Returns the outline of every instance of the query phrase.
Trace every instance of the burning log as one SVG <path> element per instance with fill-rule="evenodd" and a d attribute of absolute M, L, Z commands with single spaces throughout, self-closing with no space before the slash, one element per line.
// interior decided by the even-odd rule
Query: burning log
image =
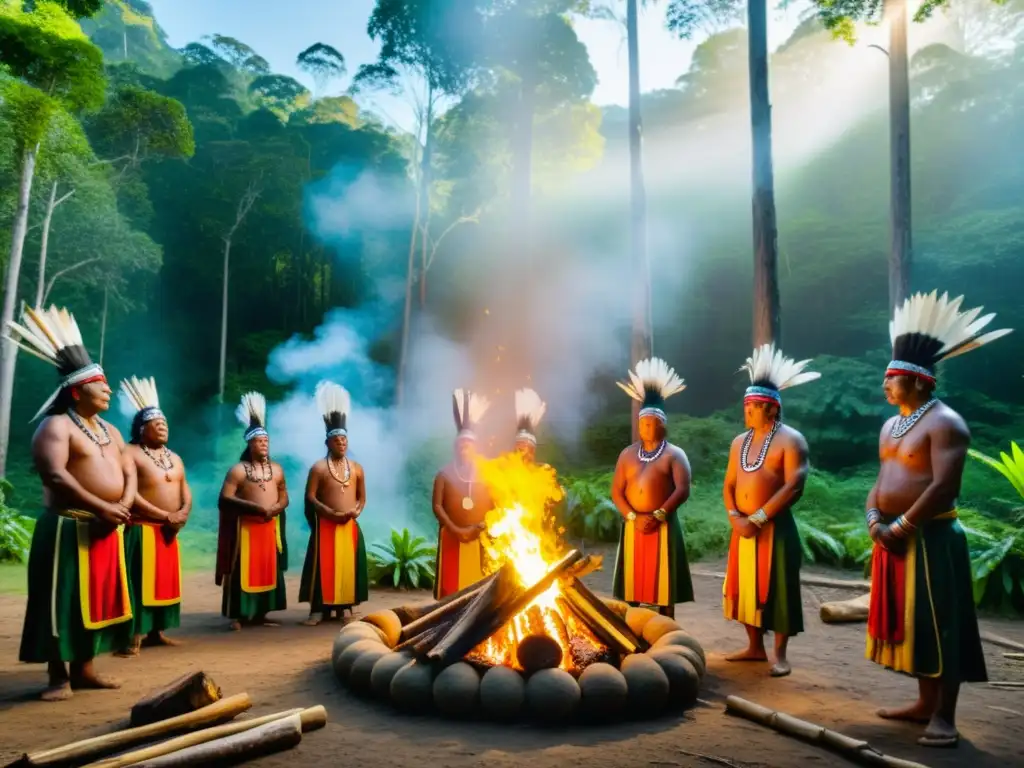
<path fill-rule="evenodd" d="M 459 597 L 440 605 L 435 609 L 406 625 L 402 628 L 400 637 L 402 641 L 407 641 L 449 619 L 455 618 L 472 603 L 484 588 L 491 582 L 493 578 L 489 577 L 484 580 L 473 585 L 471 589 Z"/>
<path fill-rule="evenodd" d="M 603 563 L 603 556 L 599 555 L 586 555 L 582 559 L 569 569 L 563 578 L 563 581 L 568 581 L 572 579 L 581 579 L 588 575 L 602 569 Z"/>
<path fill-rule="evenodd" d="M 605 643 L 611 648 L 624 655 L 635 653 L 643 649 L 643 642 L 632 631 L 623 619 L 619 617 L 577 579 L 563 586 L 563 594 L 566 601 L 576 615 Z"/>
<path fill-rule="evenodd" d="M 511 619 L 527 607 L 569 569 L 583 557 L 578 550 L 573 550 L 564 557 L 539 581 L 528 589 L 519 591 L 508 600 L 499 601 L 497 597 L 506 592 L 503 588 L 506 582 L 513 578 L 511 569 L 507 564 L 499 572 L 499 577 L 465 610 L 452 630 L 427 654 L 427 658 L 447 666 L 461 659 L 467 653 L 504 626 Z"/>
<path fill-rule="evenodd" d="M 132 706 L 130 716 L 130 726 L 135 727 L 146 725 L 197 710 L 221 699 L 221 690 L 203 671 L 187 674 L 175 680 L 165 687 L 152 693 Z"/>
<path fill-rule="evenodd" d="M 417 606 L 404 606 L 393 610 L 404 625 L 410 624 L 451 603 L 469 594 L 476 594 L 496 578 L 497 572 L 479 581 L 472 584 L 437 601 Z M 406 637 L 403 632 L 403 640 Z"/>

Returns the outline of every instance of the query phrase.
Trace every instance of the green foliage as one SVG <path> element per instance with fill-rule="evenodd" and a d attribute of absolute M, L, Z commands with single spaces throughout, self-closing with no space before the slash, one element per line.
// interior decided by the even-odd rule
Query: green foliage
<path fill-rule="evenodd" d="M 610 498 L 613 472 L 598 472 L 590 474 L 564 477 L 562 483 L 567 494 L 559 522 L 569 536 L 608 542 L 617 541 L 621 527 L 621 515 Z"/>
<path fill-rule="evenodd" d="M 346 62 L 342 53 L 328 44 L 316 43 L 301 52 L 297 57 L 296 64 L 305 72 L 313 77 L 319 95 L 330 81 L 343 76 L 347 70 Z"/>
<path fill-rule="evenodd" d="M 31 150 L 41 143 L 49 128 L 51 118 L 58 107 L 55 101 L 37 89 L 17 81 L 9 81 L 1 83 L 3 100 L 0 106 L 0 111 L 14 138 L 15 147 L 19 154 Z"/>
<path fill-rule="evenodd" d="M 412 535 L 408 529 L 404 529 L 400 532 L 392 529 L 390 541 L 372 544 L 369 556 L 372 583 L 383 584 L 390 582 L 390 587 L 419 589 L 432 583 L 435 576 L 436 547 L 428 544 L 426 538 Z"/>
<path fill-rule="evenodd" d="M 196 150 L 193 129 L 183 105 L 176 100 L 137 86 L 125 85 L 118 88 L 108 99 L 103 109 L 90 123 L 95 147 L 100 154 L 115 158 L 123 158 L 135 166 L 149 158 L 191 158 Z"/>
<path fill-rule="evenodd" d="M 30 544 L 33 521 L 8 505 L 7 501 L 13 489 L 12 485 L 5 478 L 0 478 L 0 563 L 10 562 L 21 563 L 27 559 Z"/>
<path fill-rule="evenodd" d="M 996 470 L 1005 477 L 1024 500 L 1024 453 L 1014 441 L 1011 445 L 1011 453 L 1001 452 L 998 461 L 974 449 L 969 449 L 968 453 L 973 458 Z"/>

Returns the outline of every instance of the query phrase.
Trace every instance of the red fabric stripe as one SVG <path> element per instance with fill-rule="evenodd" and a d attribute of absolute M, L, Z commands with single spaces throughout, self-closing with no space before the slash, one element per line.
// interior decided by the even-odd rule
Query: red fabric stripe
<path fill-rule="evenodd" d="M 439 567 L 440 572 L 436 575 L 440 586 L 439 599 L 458 591 L 460 543 L 457 537 L 442 527 L 441 534 L 441 553 Z"/>
<path fill-rule="evenodd" d="M 161 525 L 154 525 L 155 531 L 154 596 L 157 601 L 172 600 L 181 597 L 181 591 L 178 536 L 168 536 Z"/>
<path fill-rule="evenodd" d="M 634 601 L 639 602 L 653 604 L 657 602 L 660 526 L 650 533 L 643 533 L 638 523 L 634 528 Z"/>
<path fill-rule="evenodd" d="M 122 584 L 119 538 L 116 528 L 103 534 L 95 524 L 90 530 L 89 563 L 90 572 L 89 595 L 90 623 L 98 623 L 122 617 L 127 613 Z"/>
<path fill-rule="evenodd" d="M 885 376 L 902 375 L 913 376 L 934 383 L 936 378 L 915 371 L 911 371 L 898 368 L 887 368 Z"/>
<path fill-rule="evenodd" d="M 321 581 L 321 592 L 322 600 L 325 605 L 335 605 L 335 536 L 337 524 L 333 521 L 320 518 L 318 523 L 319 565 L 319 577 Z"/>
<path fill-rule="evenodd" d="M 873 550 L 872 571 L 872 588 L 869 608 L 868 629 L 870 637 L 883 642 L 898 644 L 903 642 L 905 637 L 904 614 L 906 603 L 906 560 L 904 555 L 895 555 L 876 543 Z"/>
<path fill-rule="evenodd" d="M 274 521 L 254 521 L 249 524 L 249 585 L 254 588 L 273 586 L 276 582 L 277 545 L 276 540 L 276 529 Z"/>

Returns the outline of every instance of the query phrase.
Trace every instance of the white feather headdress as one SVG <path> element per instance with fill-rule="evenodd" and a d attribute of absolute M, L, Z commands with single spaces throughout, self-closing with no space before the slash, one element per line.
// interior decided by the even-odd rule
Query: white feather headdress
<path fill-rule="evenodd" d="M 453 414 L 459 437 L 475 439 L 475 429 L 489 408 L 491 403 L 485 396 L 479 395 L 467 389 L 455 389 L 453 393 Z"/>
<path fill-rule="evenodd" d="M 634 400 L 641 403 L 640 416 L 655 415 L 663 420 L 667 418 L 664 409 L 665 400 L 686 388 L 685 383 L 665 361 L 655 356 L 637 363 L 635 371 L 628 371 L 629 383 L 616 382 L 619 387 Z"/>
<path fill-rule="evenodd" d="M 347 435 L 347 416 L 350 410 L 351 400 L 348 391 L 336 383 L 328 381 L 320 381 L 315 390 L 315 399 L 324 421 L 326 432 L 326 439 L 341 435 Z"/>
<path fill-rule="evenodd" d="M 529 388 L 525 388 L 515 391 L 515 404 L 517 423 L 516 440 L 525 440 L 537 444 L 536 431 L 546 412 L 546 404 L 534 390 Z"/>
<path fill-rule="evenodd" d="M 747 370 L 752 384 L 746 390 L 745 399 L 762 400 L 781 404 L 781 390 L 800 385 L 820 378 L 821 374 L 817 372 L 807 372 L 803 369 L 810 363 L 810 359 L 797 361 L 787 357 L 773 343 L 762 345 L 754 349 L 739 370 Z"/>
<path fill-rule="evenodd" d="M 269 436 L 266 427 L 266 398 L 258 392 L 248 392 L 243 395 L 240 403 L 235 412 L 236 418 L 247 428 L 244 437 L 247 442 L 259 436 Z"/>
<path fill-rule="evenodd" d="M 940 297 L 935 290 L 929 294 L 917 293 L 907 299 L 895 312 L 890 324 L 890 338 L 893 350 L 892 359 L 887 369 L 887 374 L 912 374 L 934 381 L 936 364 L 940 361 L 964 354 L 1011 333 L 1013 329 L 1004 329 L 983 333 L 984 328 L 995 318 L 994 312 L 980 317 L 982 307 L 960 312 L 963 296 L 950 300 L 946 291 Z"/>
<path fill-rule="evenodd" d="M 131 409 L 133 417 L 132 432 L 132 439 L 137 440 L 144 424 L 157 419 L 166 418 L 160 407 L 157 388 L 153 377 L 140 379 L 132 375 L 131 379 L 122 380 L 120 386 L 123 401 L 127 401 Z"/>
<path fill-rule="evenodd" d="M 32 420 L 32 422 L 49 409 L 63 389 L 104 378 L 103 368 L 91 361 L 75 319 L 66 309 L 52 306 L 46 310 L 23 307 L 21 324 L 9 320 L 4 329 L 4 335 L 21 349 L 57 368 L 60 378 L 60 386 L 41 407 Z"/>

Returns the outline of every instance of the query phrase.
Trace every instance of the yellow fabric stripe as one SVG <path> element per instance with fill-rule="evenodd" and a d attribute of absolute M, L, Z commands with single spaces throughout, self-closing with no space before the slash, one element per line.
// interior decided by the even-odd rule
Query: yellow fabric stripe
<path fill-rule="evenodd" d="M 627 520 L 624 525 L 623 546 L 623 579 L 624 601 L 629 602 L 634 601 L 634 531 L 635 521 Z"/>
<path fill-rule="evenodd" d="M 278 553 L 283 553 L 283 548 L 282 535 L 279 516 L 274 518 L 275 531 L 276 545 Z"/>
<path fill-rule="evenodd" d="M 481 546 L 480 539 L 469 542 L 460 542 L 459 548 L 458 579 L 458 588 L 461 589 L 483 579 Z"/>
<path fill-rule="evenodd" d="M 739 593 L 736 608 L 736 620 L 747 625 L 757 627 L 762 626 L 763 618 L 762 612 L 758 607 L 758 564 L 757 560 L 758 548 L 758 537 L 746 538 L 740 537 L 738 544 L 738 587 Z"/>
<path fill-rule="evenodd" d="M 142 524 L 142 553 L 143 605 L 147 607 L 160 607 L 178 604 L 181 602 L 181 594 L 173 598 L 158 600 L 155 595 L 156 567 L 156 536 L 161 534 L 156 527 Z M 178 561 L 179 585 L 182 585 L 182 565 L 179 551 Z"/>
<path fill-rule="evenodd" d="M 659 547 L 657 600 L 658 606 L 665 606 L 669 605 L 670 592 L 669 593 L 670 571 L 670 567 L 668 554 L 668 531 L 669 527 L 668 523 L 662 523 L 659 528 Z"/>
<path fill-rule="evenodd" d="M 132 619 L 133 615 L 128 589 L 127 573 L 123 534 L 123 527 L 119 526 L 115 529 L 118 540 L 120 575 L 122 599 L 125 609 L 124 615 L 97 622 L 92 622 L 90 593 L 91 573 L 89 556 L 90 544 L 90 523 L 79 519 L 76 523 L 78 551 L 80 604 L 84 629 L 97 630 Z"/>
<path fill-rule="evenodd" d="M 337 526 L 335 532 L 334 552 L 335 556 L 333 565 L 335 605 L 351 605 L 355 603 L 355 549 L 353 538 L 355 522 L 349 521 L 343 525 Z"/>

